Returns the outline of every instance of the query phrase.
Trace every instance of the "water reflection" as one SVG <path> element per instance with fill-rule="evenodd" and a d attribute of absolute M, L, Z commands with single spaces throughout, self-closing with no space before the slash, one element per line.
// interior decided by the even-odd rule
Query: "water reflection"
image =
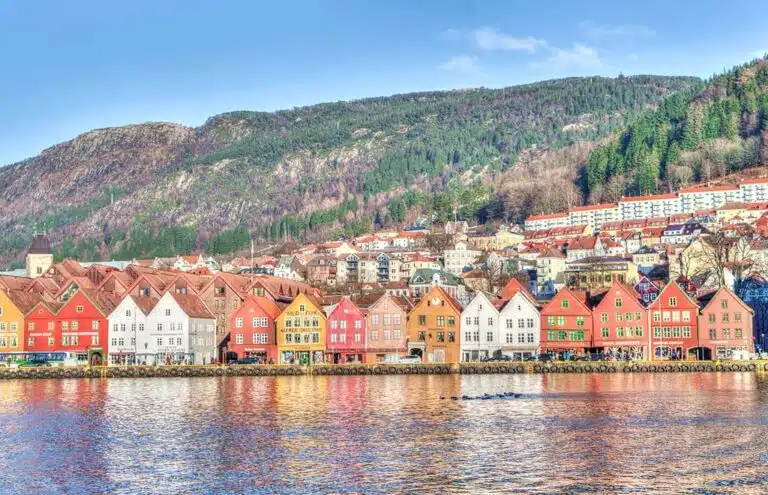
<path fill-rule="evenodd" d="M 378 493 L 412 491 L 445 493 L 626 491 L 681 492 L 764 492 L 768 482 L 768 389 L 764 377 L 748 373 L 696 374 L 534 375 L 282 377 L 245 377 L 148 379 L 0 381 L 0 465 L 2 493 L 258 493 L 353 492 Z M 453 401 L 447 397 L 510 391 L 524 393 L 521 399 Z"/>

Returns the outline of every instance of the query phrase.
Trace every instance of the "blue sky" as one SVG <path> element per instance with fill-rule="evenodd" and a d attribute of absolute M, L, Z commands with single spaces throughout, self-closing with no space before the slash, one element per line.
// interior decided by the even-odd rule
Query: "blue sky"
<path fill-rule="evenodd" d="M 173 121 L 196 127 L 211 115 L 233 110 L 272 110 L 321 102 L 414 91 L 480 86 L 498 87 L 572 75 L 663 74 L 710 75 L 768 51 L 768 1 L 740 0 L 737 8 L 715 1 L 513 1 L 396 0 L 376 1 L 261 1 L 133 0 L 129 2 L 0 0 L 0 165 L 38 154 L 43 149 L 94 128 L 150 121 Z"/>

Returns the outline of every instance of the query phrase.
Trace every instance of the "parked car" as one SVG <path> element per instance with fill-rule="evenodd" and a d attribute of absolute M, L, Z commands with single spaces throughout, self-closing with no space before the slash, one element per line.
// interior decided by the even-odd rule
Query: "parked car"
<path fill-rule="evenodd" d="M 512 361 L 512 359 L 510 356 L 501 354 L 503 355 L 494 356 L 490 356 L 483 359 L 482 361 L 487 362 L 503 362 Z"/>
<path fill-rule="evenodd" d="M 606 356 L 602 353 L 593 353 L 591 354 L 587 354 L 579 358 L 579 361 L 604 361 Z"/>
<path fill-rule="evenodd" d="M 43 359 L 35 358 L 30 359 L 18 361 L 17 364 L 20 367 L 49 367 L 50 363 Z"/>
<path fill-rule="evenodd" d="M 235 361 L 230 363 L 230 364 L 235 365 L 245 365 L 260 364 L 260 360 L 257 358 L 251 357 L 247 357 L 245 358 L 239 359 Z"/>
<path fill-rule="evenodd" d="M 550 362 L 554 360 L 554 356 L 550 354 L 541 354 L 537 356 L 532 356 L 526 359 L 526 361 L 531 362 Z"/>
<path fill-rule="evenodd" d="M 398 362 L 404 364 L 410 364 L 421 363 L 422 359 L 418 356 L 412 355 L 408 356 L 404 356 L 400 358 Z"/>

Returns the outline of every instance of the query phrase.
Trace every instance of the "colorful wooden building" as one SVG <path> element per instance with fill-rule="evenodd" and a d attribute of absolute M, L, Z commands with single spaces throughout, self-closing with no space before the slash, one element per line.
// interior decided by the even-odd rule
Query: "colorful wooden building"
<path fill-rule="evenodd" d="M 255 358 L 263 363 L 278 362 L 278 354 L 275 327 L 277 318 L 280 314 L 280 309 L 275 303 L 264 297 L 248 296 L 239 309 L 232 314 L 230 324 L 231 332 L 228 350 L 231 359 Z"/>
<path fill-rule="evenodd" d="M 299 293 L 277 318 L 276 326 L 279 362 L 285 364 L 300 364 L 304 365 L 320 363 L 324 362 L 324 356 L 326 345 L 326 318 L 322 310 L 322 305 L 316 300 L 307 294 Z"/>
<path fill-rule="evenodd" d="M 18 353 L 24 351 L 26 346 L 24 339 L 25 315 L 38 301 L 40 297 L 38 294 L 17 290 L 0 290 L 0 353 Z"/>
<path fill-rule="evenodd" d="M 409 299 L 392 295 L 388 292 L 379 292 L 366 294 L 352 300 L 366 316 L 367 335 L 366 342 L 366 362 L 375 362 L 394 361 L 406 353 L 407 331 L 407 313 L 413 307 Z"/>
<path fill-rule="evenodd" d="M 564 287 L 557 293 L 553 299 L 542 308 L 541 315 L 541 341 L 540 345 L 541 353 L 547 353 L 554 354 L 560 357 L 568 357 L 574 355 L 582 355 L 593 348 L 593 318 L 591 309 L 589 305 L 588 294 L 584 292 L 576 292 Z"/>
<path fill-rule="evenodd" d="M 698 299 L 702 309 L 699 318 L 698 327 L 699 345 L 701 349 L 701 358 L 706 359 L 744 359 L 748 353 L 754 352 L 753 322 L 753 311 L 750 307 L 727 288 L 724 287 Z"/>
<path fill-rule="evenodd" d="M 367 343 L 367 322 L 364 314 L 351 300 L 348 296 L 344 296 L 329 312 L 326 324 L 326 362 L 337 364 L 366 362 L 365 358 Z"/>
<path fill-rule="evenodd" d="M 610 288 L 603 295 L 601 300 L 593 309 L 594 348 L 602 348 L 603 353 L 608 357 L 620 359 L 632 358 L 636 360 L 649 359 L 650 353 L 650 334 L 648 324 L 648 312 L 641 302 L 642 298 L 634 289 L 614 279 Z"/>
<path fill-rule="evenodd" d="M 654 301 L 649 305 L 652 354 L 652 359 L 656 360 L 701 358 L 699 353 L 697 332 L 698 322 L 698 304 L 676 283 L 670 282 L 662 290 Z"/>
<path fill-rule="evenodd" d="M 423 362 L 440 363 L 458 363 L 460 358 L 460 321 L 462 309 L 461 305 L 455 300 L 439 285 L 435 285 L 421 299 L 411 311 L 408 317 L 408 340 L 407 349 L 409 354 L 421 357 Z"/>

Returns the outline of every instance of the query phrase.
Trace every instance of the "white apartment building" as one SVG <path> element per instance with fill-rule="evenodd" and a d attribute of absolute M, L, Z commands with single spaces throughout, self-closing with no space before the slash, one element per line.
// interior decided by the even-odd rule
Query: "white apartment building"
<path fill-rule="evenodd" d="M 768 178 L 758 178 L 754 179 L 749 179 L 745 180 L 739 185 L 742 193 L 743 201 L 749 203 L 764 202 L 768 202 Z"/>
<path fill-rule="evenodd" d="M 739 186 L 724 185 L 726 186 L 698 187 L 683 188 L 678 192 L 681 203 L 681 209 L 683 213 L 692 213 L 698 210 L 716 209 L 728 202 L 742 202 L 743 198 L 741 190 Z"/>
<path fill-rule="evenodd" d="M 596 230 L 602 223 L 607 222 L 615 221 L 619 219 L 619 212 L 617 204 L 610 203 L 608 204 L 601 204 L 580 206 L 572 208 L 568 213 L 569 223 L 571 226 L 580 225 L 588 225 Z"/>
<path fill-rule="evenodd" d="M 553 214 L 548 214 L 536 215 L 526 218 L 524 225 L 526 231 L 544 230 L 556 227 L 570 226 L 571 225 L 568 213 L 555 213 Z"/>
<path fill-rule="evenodd" d="M 681 204 L 680 199 L 675 193 L 670 194 L 665 194 L 622 198 L 619 203 L 619 218 L 616 220 L 624 220 L 643 219 L 670 216 L 674 214 L 681 213 Z"/>
<path fill-rule="evenodd" d="M 464 309 L 461 317 L 460 358 L 462 362 L 474 362 L 493 355 L 502 349 L 499 337 L 499 312 L 483 292 L 478 292 L 472 300 Z"/>
<path fill-rule="evenodd" d="M 453 249 L 448 249 L 443 252 L 445 271 L 457 276 L 460 275 L 465 267 L 470 267 L 479 259 L 483 251 L 471 249 L 466 242 L 461 241 L 456 243 Z"/>

